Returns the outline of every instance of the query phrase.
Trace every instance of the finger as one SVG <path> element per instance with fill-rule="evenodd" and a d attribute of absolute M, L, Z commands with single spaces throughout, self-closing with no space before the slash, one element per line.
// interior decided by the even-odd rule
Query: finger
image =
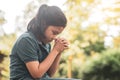
<path fill-rule="evenodd" d="M 64 41 L 66 39 L 63 38 L 59 38 L 60 41 Z"/>
<path fill-rule="evenodd" d="M 64 45 L 68 45 L 70 44 L 66 41 L 62 42 Z"/>
<path fill-rule="evenodd" d="M 68 49 L 70 48 L 66 46 L 65 48 L 64 46 L 64 49 Z"/>
<path fill-rule="evenodd" d="M 57 41 L 61 38 L 57 37 L 59 38 L 54 38 L 53 40 Z"/>
<path fill-rule="evenodd" d="M 69 45 L 65 44 L 64 47 L 68 47 L 69 49 Z"/>
<path fill-rule="evenodd" d="M 68 43 L 69 45 L 69 43 L 66 39 L 62 38 L 61 37 L 61 41 L 65 43 Z"/>

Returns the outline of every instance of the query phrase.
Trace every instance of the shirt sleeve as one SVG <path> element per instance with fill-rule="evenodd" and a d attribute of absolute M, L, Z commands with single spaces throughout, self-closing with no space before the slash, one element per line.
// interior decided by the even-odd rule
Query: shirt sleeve
<path fill-rule="evenodd" d="M 28 37 L 26 38 L 22 38 L 17 44 L 17 53 L 20 59 L 25 63 L 31 61 L 38 61 L 38 58 L 36 45 L 35 40 L 32 39 Z"/>

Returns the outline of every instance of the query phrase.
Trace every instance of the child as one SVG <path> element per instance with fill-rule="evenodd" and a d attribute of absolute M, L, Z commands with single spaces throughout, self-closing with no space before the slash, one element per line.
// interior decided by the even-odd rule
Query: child
<path fill-rule="evenodd" d="M 39 8 L 37 15 L 36 13 L 36 15 L 29 23 L 27 27 L 27 31 L 19 37 L 15 44 L 14 44 L 10 57 L 10 80 L 40 80 L 40 79 L 52 77 L 57 69 L 59 64 L 61 54 L 64 50 L 68 48 L 68 41 L 62 38 L 57 38 L 56 36 L 62 32 L 66 26 L 67 22 L 66 18 L 64 14 L 61 10 L 61 9 L 56 6 L 48 6 L 44 4 Z M 50 42 L 53 41 L 54 39 L 54 45 L 52 50 L 49 49 L 51 49 Z"/>

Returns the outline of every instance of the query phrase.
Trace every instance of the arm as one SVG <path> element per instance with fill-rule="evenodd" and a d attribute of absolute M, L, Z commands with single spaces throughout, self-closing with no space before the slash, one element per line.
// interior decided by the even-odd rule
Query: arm
<path fill-rule="evenodd" d="M 52 77 L 55 73 L 56 72 L 59 65 L 59 64 L 61 57 L 62 52 L 60 52 L 55 59 L 53 63 L 49 69 L 48 72 L 47 72 L 50 77 Z M 63 40 L 63 43 L 65 48 L 63 49 L 67 49 L 68 47 L 68 43 L 65 39 L 61 39 Z"/>
<path fill-rule="evenodd" d="M 58 53 L 58 52 L 54 50 L 50 52 L 50 53 L 45 60 L 40 63 L 38 62 L 40 61 L 35 61 L 27 62 L 26 65 L 29 71 L 33 78 L 39 78 L 43 76 L 45 72 L 46 74 L 47 71 L 50 67 L 54 61 Z"/>
<path fill-rule="evenodd" d="M 48 75 L 51 77 L 54 75 L 59 65 L 60 60 L 61 56 L 61 53 L 58 55 L 57 56 L 54 61 L 54 62 L 51 66 L 48 71 Z"/>
<path fill-rule="evenodd" d="M 59 61 L 58 57 L 61 57 L 59 56 L 58 56 L 65 48 L 66 50 L 65 44 L 61 42 L 61 38 L 60 40 L 56 40 L 55 43 L 55 44 L 52 50 L 46 58 L 40 63 L 38 62 L 40 61 L 31 61 L 26 63 L 27 68 L 33 78 L 39 78 L 43 76 L 49 69 L 50 71 L 50 73 L 53 69 L 54 68 L 56 67 L 57 69 L 57 63 L 58 65 Z M 51 72 L 50 75 L 52 75 Z"/>

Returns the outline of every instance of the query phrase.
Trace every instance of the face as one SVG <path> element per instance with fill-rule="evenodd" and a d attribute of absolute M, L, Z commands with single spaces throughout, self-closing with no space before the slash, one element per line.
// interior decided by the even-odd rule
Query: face
<path fill-rule="evenodd" d="M 46 43 L 48 43 L 54 40 L 58 34 L 59 34 L 63 31 L 64 27 L 60 26 L 59 27 L 55 26 L 49 26 L 45 31 L 45 37 L 46 37 L 44 41 Z"/>

